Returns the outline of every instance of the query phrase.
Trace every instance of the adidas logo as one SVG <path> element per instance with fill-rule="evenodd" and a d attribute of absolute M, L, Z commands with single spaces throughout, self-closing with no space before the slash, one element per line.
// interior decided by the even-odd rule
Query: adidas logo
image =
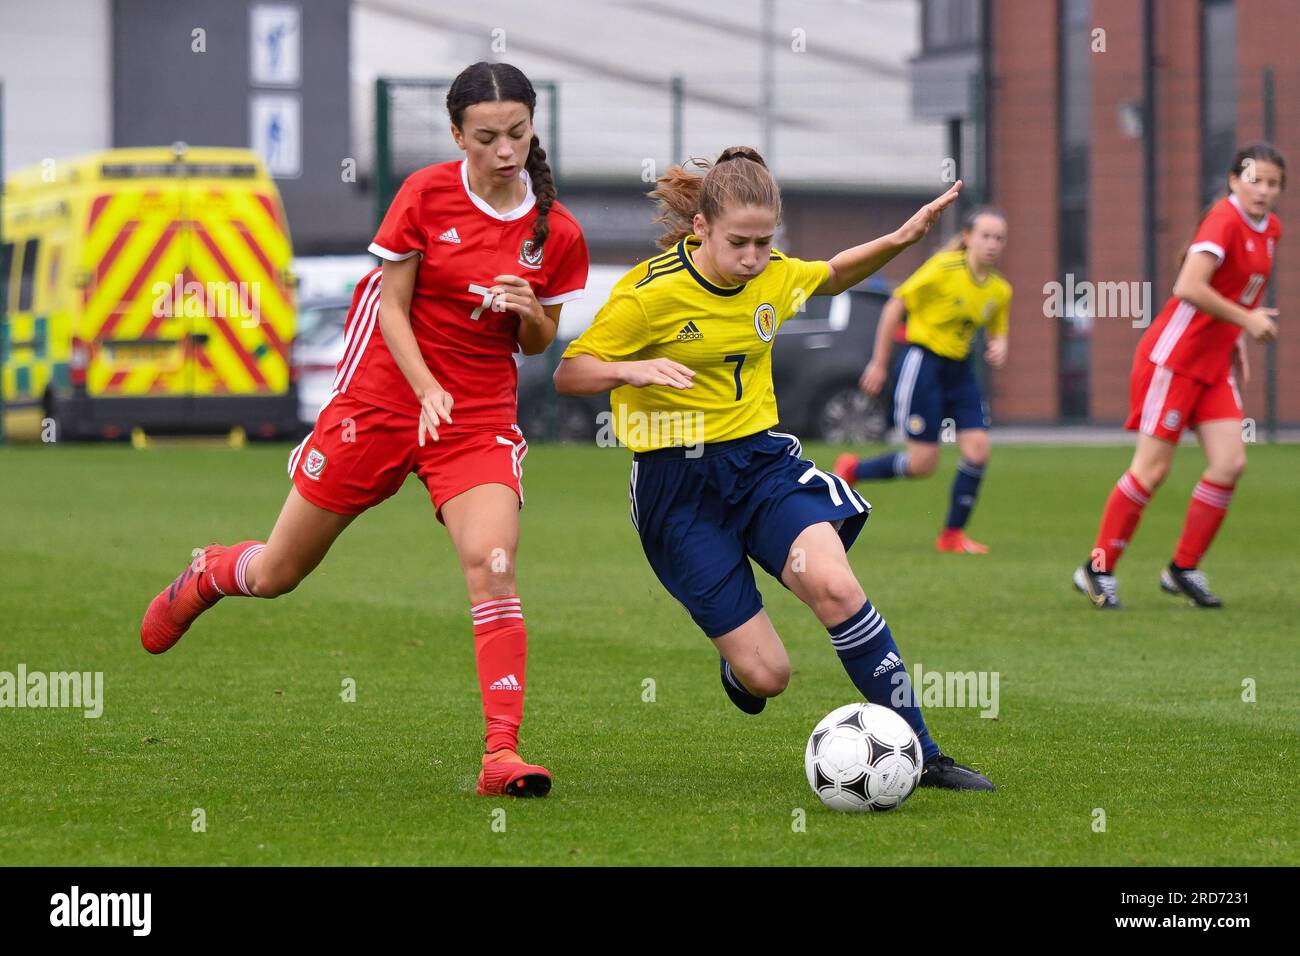
<path fill-rule="evenodd" d="M 902 666 L 902 662 L 898 655 L 891 651 L 883 658 L 881 662 L 875 669 L 873 673 L 873 677 L 878 677 L 897 667 Z"/>
<path fill-rule="evenodd" d="M 678 341 L 689 341 L 700 340 L 704 338 L 703 333 L 699 330 L 694 321 L 690 321 L 682 329 L 676 337 Z"/>
<path fill-rule="evenodd" d="M 522 686 L 513 674 L 508 675 L 495 681 L 489 686 L 489 691 L 522 691 Z"/>
<path fill-rule="evenodd" d="M 458 244 L 462 241 L 454 226 L 444 232 L 439 236 L 439 240 L 442 241 Z"/>

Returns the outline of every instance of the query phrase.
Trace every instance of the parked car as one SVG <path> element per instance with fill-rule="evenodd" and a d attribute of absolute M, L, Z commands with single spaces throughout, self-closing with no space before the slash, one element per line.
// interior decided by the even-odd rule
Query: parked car
<path fill-rule="evenodd" d="M 778 331 L 773 354 L 773 379 L 782 431 L 839 444 L 879 441 L 887 435 L 892 421 L 892 388 L 886 387 L 877 398 L 865 395 L 857 385 L 871 353 L 882 310 L 891 288 L 881 280 L 871 279 L 835 297 L 812 297 L 804 310 L 786 321 Z"/>
<path fill-rule="evenodd" d="M 782 429 L 806 437 L 842 444 L 882 440 L 892 425 L 892 383 L 873 399 L 858 390 L 858 381 L 870 355 L 881 312 L 890 294 L 889 285 L 874 277 L 835 297 L 810 297 L 803 311 L 788 319 L 778 331 L 773 352 L 773 377 Z M 563 441 L 591 442 L 596 437 L 599 413 L 609 410 L 609 393 L 587 396 L 560 396 L 555 393 L 551 377 L 565 346 L 586 328 L 624 270 L 614 268 L 612 281 L 592 281 L 583 299 L 564 307 L 558 340 L 546 354 L 525 358 L 521 364 L 519 386 L 520 423 L 526 435 Z"/>
<path fill-rule="evenodd" d="M 349 295 L 315 299 L 301 304 L 298 317 L 298 330 L 293 347 L 293 365 L 299 399 L 298 416 L 303 432 L 311 431 L 321 407 L 327 399 L 333 383 L 338 362 L 342 359 L 344 350 L 344 327 L 351 300 Z"/>
<path fill-rule="evenodd" d="M 594 441 L 597 429 L 596 414 L 609 408 L 609 393 L 592 396 L 561 396 L 555 392 L 552 377 L 564 348 L 590 325 L 597 312 L 608 300 L 615 284 L 632 266 L 595 265 L 590 267 L 584 297 L 565 304 L 562 309 L 556 340 L 546 352 L 535 356 L 519 356 L 518 411 L 519 424 L 525 435 L 535 438 L 574 442 Z"/>

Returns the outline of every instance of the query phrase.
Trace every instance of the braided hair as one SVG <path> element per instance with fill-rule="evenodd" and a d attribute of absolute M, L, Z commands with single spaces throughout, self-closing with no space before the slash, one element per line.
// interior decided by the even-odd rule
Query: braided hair
<path fill-rule="evenodd" d="M 447 93 L 446 104 L 451 121 L 459 129 L 462 125 L 465 111 L 468 107 L 485 102 L 519 102 L 528 109 L 530 122 L 533 118 L 537 98 L 534 88 L 524 73 L 510 64 L 480 61 L 464 69 L 453 81 Z M 542 248 L 549 234 L 549 212 L 556 199 L 554 178 L 539 138 L 533 134 L 525 164 L 536 200 L 537 215 L 533 228 L 533 242 L 536 249 Z"/>

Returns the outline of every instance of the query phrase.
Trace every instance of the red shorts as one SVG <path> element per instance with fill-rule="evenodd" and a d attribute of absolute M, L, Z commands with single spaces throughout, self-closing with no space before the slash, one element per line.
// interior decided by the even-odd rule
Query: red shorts
<path fill-rule="evenodd" d="M 1135 362 L 1130 382 L 1130 414 L 1125 427 L 1171 443 L 1177 443 L 1184 429 L 1207 421 L 1243 418 L 1243 408 L 1240 396 L 1231 373 L 1216 383 L 1208 385 L 1195 379 L 1158 365 L 1141 356 Z"/>
<path fill-rule="evenodd" d="M 522 507 L 522 465 L 528 446 L 516 424 L 443 426 L 436 442 L 426 435 L 424 447 L 418 445 L 418 417 L 384 409 L 347 395 L 337 395 L 322 409 L 313 431 L 289 456 L 288 471 L 299 493 L 314 505 L 339 514 L 358 514 L 395 494 L 412 471 L 424 482 L 440 521 L 443 503 L 479 484 L 499 483 L 514 489 Z"/>

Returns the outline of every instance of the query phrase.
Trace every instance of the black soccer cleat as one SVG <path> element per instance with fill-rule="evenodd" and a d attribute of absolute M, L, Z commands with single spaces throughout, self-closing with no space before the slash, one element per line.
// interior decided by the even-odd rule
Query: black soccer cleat
<path fill-rule="evenodd" d="M 918 786 L 967 791 L 995 791 L 995 786 L 986 776 L 968 767 L 958 764 L 950 757 L 941 754 L 925 762 Z"/>
<path fill-rule="evenodd" d="M 744 689 L 729 667 L 725 659 L 720 657 L 720 667 L 722 684 L 729 698 L 741 711 L 752 715 L 760 713 L 765 707 L 767 699 L 750 694 Z"/>
<path fill-rule="evenodd" d="M 1204 608 L 1222 608 L 1223 601 L 1209 589 L 1207 581 L 1203 573 L 1197 569 L 1179 569 L 1172 563 L 1161 571 L 1160 587 L 1169 594 L 1186 596 L 1193 605 Z"/>
<path fill-rule="evenodd" d="M 1117 582 L 1113 574 L 1094 572 L 1090 563 L 1086 563 L 1074 571 L 1073 582 L 1075 588 L 1086 595 L 1096 609 L 1120 609 Z"/>

